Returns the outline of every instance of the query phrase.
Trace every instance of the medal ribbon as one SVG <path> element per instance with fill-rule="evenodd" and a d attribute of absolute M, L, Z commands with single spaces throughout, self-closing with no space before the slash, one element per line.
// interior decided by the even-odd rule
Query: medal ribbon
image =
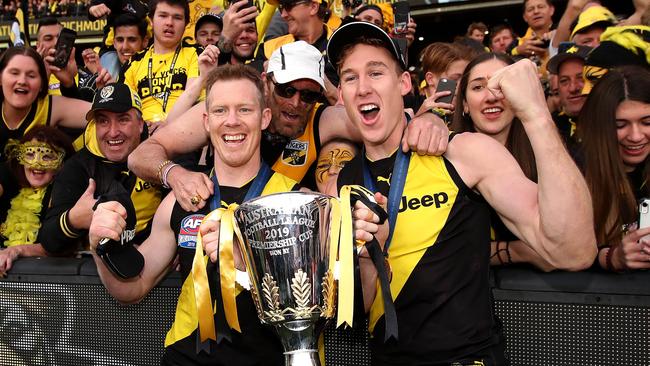
<path fill-rule="evenodd" d="M 341 236 L 341 246 L 344 253 L 346 248 L 353 248 L 352 240 L 354 236 L 352 214 L 352 210 L 355 204 L 358 200 L 364 204 L 379 217 L 379 225 L 383 224 L 389 215 L 375 202 L 373 193 L 364 187 L 356 185 L 347 185 L 342 187 L 340 193 L 341 205 L 343 206 L 342 221 L 342 232 L 346 231 L 351 234 Z M 395 309 L 390 290 L 390 285 L 384 256 L 377 240 L 374 238 L 369 242 L 365 242 L 361 240 L 355 240 L 357 246 L 366 246 L 371 260 L 377 271 L 383 302 L 386 327 L 385 342 L 393 336 L 397 341 L 397 318 Z"/>
<path fill-rule="evenodd" d="M 390 283 L 385 264 L 388 256 L 388 252 L 396 226 L 396 222 L 410 161 L 410 154 L 405 153 L 398 147 L 390 181 L 388 204 L 389 235 L 384 245 L 383 252 L 376 239 L 366 244 L 368 252 L 377 270 L 381 289 L 384 308 L 385 328 L 385 334 L 384 341 L 387 342 L 391 337 L 398 341 L 398 326 L 396 313 L 394 304 L 390 290 Z M 365 160 L 365 149 L 363 150 L 362 166 L 364 181 L 364 186 L 368 188 L 371 192 L 377 192 L 375 182 Z"/>
<path fill-rule="evenodd" d="M 229 327 L 241 333 L 241 329 L 238 320 L 236 304 L 236 271 L 234 263 L 233 239 L 235 234 L 241 243 L 243 242 L 241 234 L 237 226 L 234 216 L 234 212 L 239 205 L 231 204 L 226 208 L 221 208 L 221 198 L 217 176 L 213 175 L 212 180 L 214 184 L 214 194 L 210 202 L 211 212 L 204 217 L 203 221 L 210 220 L 220 220 L 219 247 L 219 283 L 226 320 Z M 208 279 L 205 256 L 203 250 L 202 236 L 199 231 L 191 273 L 194 281 L 194 291 L 199 323 L 199 339 L 201 343 L 209 339 L 217 340 L 216 333 L 229 334 L 229 329 L 216 329 Z M 260 169 L 245 197 L 244 202 L 259 196 L 273 173 L 266 163 L 261 162 Z"/>

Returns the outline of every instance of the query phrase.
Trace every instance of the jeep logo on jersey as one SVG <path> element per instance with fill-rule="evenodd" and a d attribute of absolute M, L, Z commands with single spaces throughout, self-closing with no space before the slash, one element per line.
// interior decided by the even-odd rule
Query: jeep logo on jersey
<path fill-rule="evenodd" d="M 282 155 L 282 159 L 283 163 L 293 166 L 301 166 L 305 164 L 308 150 L 309 143 L 297 140 L 292 140 L 286 145 Z"/>
<path fill-rule="evenodd" d="M 444 192 L 439 192 L 432 195 L 425 195 L 421 197 L 417 197 L 409 198 L 403 195 L 400 202 L 399 212 L 404 212 L 406 209 L 415 210 L 419 209 L 421 207 L 429 207 L 435 205 L 436 208 L 440 208 L 442 205 L 447 203 L 449 199 L 448 194 Z"/>
<path fill-rule="evenodd" d="M 205 215 L 199 214 L 192 214 L 187 216 L 181 220 L 180 228 L 177 241 L 179 246 L 183 248 L 194 249 L 196 245 L 197 237 L 201 223 Z"/>

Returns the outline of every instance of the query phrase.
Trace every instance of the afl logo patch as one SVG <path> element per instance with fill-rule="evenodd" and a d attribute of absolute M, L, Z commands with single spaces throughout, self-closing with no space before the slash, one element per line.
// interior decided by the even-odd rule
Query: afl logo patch
<path fill-rule="evenodd" d="M 203 219 L 206 215 L 197 214 L 193 214 L 187 216 L 181 220 L 180 228 L 177 241 L 178 241 L 178 246 L 183 248 L 194 249 L 196 246 L 197 236 L 199 232 L 199 228 Z"/>
<path fill-rule="evenodd" d="M 308 151 L 308 147 L 309 143 L 304 141 L 292 140 L 285 147 L 283 151 L 282 158 L 282 162 L 288 165 L 293 166 L 301 166 L 305 164 Z"/>

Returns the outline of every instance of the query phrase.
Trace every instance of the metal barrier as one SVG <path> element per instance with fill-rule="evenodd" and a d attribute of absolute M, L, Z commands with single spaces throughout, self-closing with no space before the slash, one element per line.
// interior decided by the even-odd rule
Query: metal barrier
<path fill-rule="evenodd" d="M 172 321 L 180 284 L 177 273 L 171 274 L 138 305 L 122 306 L 109 296 L 98 278 L 92 259 L 30 258 L 18 261 L 7 278 L 0 281 L 0 365 L 156 365 L 162 354 L 164 336 Z M 532 270 L 511 268 L 494 271 L 494 293 L 496 310 L 503 322 L 508 343 L 507 351 L 513 365 L 650 365 L 650 272 L 618 275 L 592 272 L 543 274 Z M 338 366 L 360 366 L 369 364 L 366 331 L 337 331 L 330 328 L 326 332 L 326 364 Z"/>

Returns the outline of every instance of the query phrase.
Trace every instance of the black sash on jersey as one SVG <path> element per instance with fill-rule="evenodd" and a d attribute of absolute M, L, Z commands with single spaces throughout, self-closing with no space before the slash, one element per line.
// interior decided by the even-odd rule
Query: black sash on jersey
<path fill-rule="evenodd" d="M 273 172 L 265 162 L 261 161 L 260 168 L 257 175 L 253 181 L 243 200 L 245 202 L 253 198 L 260 196 L 273 173 Z M 230 326 L 228 325 L 224 307 L 222 301 L 217 301 L 215 317 L 215 325 L 217 336 L 217 343 L 219 343 L 224 339 L 232 341 Z M 214 193 L 210 203 L 210 211 L 213 211 L 221 207 L 221 197 L 218 180 L 215 173 L 211 178 L 214 185 Z M 201 343 L 201 338 L 200 331 L 197 331 L 197 354 L 202 350 L 210 354 L 209 339 Z M 208 260 L 206 271 L 209 273 L 218 273 L 216 264 Z M 219 295 L 221 292 L 221 284 L 220 277 L 218 274 L 213 278 L 216 278 L 214 289 Z"/>

